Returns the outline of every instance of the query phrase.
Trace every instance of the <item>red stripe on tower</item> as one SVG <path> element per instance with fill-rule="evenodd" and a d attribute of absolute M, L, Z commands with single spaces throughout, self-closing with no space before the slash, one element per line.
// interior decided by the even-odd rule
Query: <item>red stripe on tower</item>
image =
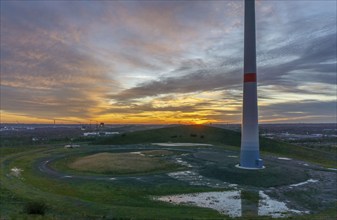
<path fill-rule="evenodd" d="M 244 76 L 244 83 L 252 82 L 256 82 L 256 73 L 245 73 Z"/>

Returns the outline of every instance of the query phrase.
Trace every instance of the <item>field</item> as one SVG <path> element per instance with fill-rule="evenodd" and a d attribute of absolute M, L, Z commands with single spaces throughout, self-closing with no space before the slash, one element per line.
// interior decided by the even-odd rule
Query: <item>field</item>
<path fill-rule="evenodd" d="M 143 152 L 119 153 L 99 153 L 79 158 L 68 164 L 69 168 L 75 170 L 96 173 L 110 174 L 114 175 L 127 174 L 148 173 L 158 171 L 171 171 L 179 167 L 177 165 L 158 158 L 154 158 L 146 155 L 148 152 Z M 155 150 L 152 154 L 158 154 Z"/>
<path fill-rule="evenodd" d="M 9 147 L 1 146 L 1 218 L 6 219 L 172 219 L 226 219 L 232 217 L 255 219 L 265 202 L 286 201 L 287 210 L 281 210 L 283 217 L 294 217 L 301 219 L 336 219 L 336 171 L 328 168 L 336 168 L 336 155 L 309 148 L 295 146 L 277 141 L 261 138 L 262 157 L 268 168 L 257 171 L 249 171 L 234 168 L 238 162 L 240 134 L 233 131 L 218 128 L 202 126 L 179 126 L 126 133 L 116 136 L 91 138 L 89 142 L 79 137 L 81 147 L 67 149 L 58 143 L 39 144 L 32 146 Z M 220 212 L 214 209 L 198 207 L 194 205 L 179 205 L 164 201 L 166 196 L 194 195 L 194 199 L 198 198 L 199 193 L 211 193 L 237 193 L 236 204 L 240 204 L 241 216 L 234 216 L 228 211 Z M 164 147 L 151 144 L 160 142 L 187 143 L 205 143 L 213 145 L 196 147 L 186 146 Z M 270 219 L 274 215 L 270 212 L 258 218 Z M 210 203 L 216 203 L 216 199 L 209 198 Z"/>

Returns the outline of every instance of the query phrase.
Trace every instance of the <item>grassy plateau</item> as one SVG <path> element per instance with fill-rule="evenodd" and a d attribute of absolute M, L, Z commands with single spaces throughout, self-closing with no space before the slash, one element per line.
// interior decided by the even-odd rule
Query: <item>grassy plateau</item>
<path fill-rule="evenodd" d="M 244 185 L 248 182 L 256 181 L 255 176 L 249 171 L 241 170 L 234 172 L 231 168 L 216 162 L 216 153 L 223 151 L 239 154 L 240 138 L 240 133 L 219 128 L 204 126 L 178 126 L 158 129 L 132 132 L 105 138 L 94 138 L 91 143 L 81 144 L 81 148 L 66 149 L 60 144 L 53 144 L 33 146 L 1 146 L 0 151 L 1 155 L 0 186 L 0 219 L 175 219 L 230 219 L 229 217 L 211 209 L 201 208 L 191 206 L 173 205 L 168 203 L 152 200 L 153 196 L 227 190 L 226 187 L 213 188 L 203 185 L 191 185 L 186 182 L 170 177 L 164 173 L 188 170 L 187 166 L 177 163 L 176 159 L 186 155 L 190 159 L 189 163 L 194 164 L 200 163 L 200 174 L 210 178 L 216 177 L 221 181 L 227 181 L 229 177 L 235 183 Z M 309 162 L 326 167 L 336 167 L 336 154 L 326 152 L 261 138 L 261 150 L 263 155 L 275 156 L 284 156 Z M 306 180 L 308 174 L 292 170 L 283 170 L 276 165 L 272 165 L 268 171 L 258 171 L 259 179 L 270 178 L 272 183 L 280 179 L 279 185 L 267 184 L 266 186 L 281 186 L 288 183 L 286 179 L 296 182 Z M 194 143 L 205 143 L 214 145 L 201 149 L 214 149 L 214 156 L 212 160 L 203 160 L 197 157 L 197 147 L 181 147 L 169 149 L 165 147 L 155 147 L 150 144 L 159 142 Z M 310 215 L 296 216 L 292 219 L 335 219 L 337 215 L 334 207 L 329 206 Z M 248 200 L 257 201 L 256 195 L 247 193 L 243 195 Z M 260 181 L 251 187 L 265 187 Z M 238 158 L 228 158 L 229 162 L 234 164 Z M 48 172 L 41 172 L 45 166 L 50 168 Z M 257 219 L 256 217 L 243 217 L 237 219 Z M 260 217 L 258 219 L 271 219 L 271 217 Z M 102 177 L 117 177 L 112 179 Z M 77 174 L 80 178 L 75 178 Z"/>
<path fill-rule="evenodd" d="M 70 168 L 75 170 L 84 171 L 95 173 L 114 174 L 127 174 L 148 173 L 158 171 L 169 171 L 179 167 L 176 164 L 168 162 L 159 158 L 151 157 L 144 154 L 132 153 L 100 153 L 83 157 L 77 159 L 73 162 L 69 164 Z M 153 151 L 155 153 L 157 152 Z"/>

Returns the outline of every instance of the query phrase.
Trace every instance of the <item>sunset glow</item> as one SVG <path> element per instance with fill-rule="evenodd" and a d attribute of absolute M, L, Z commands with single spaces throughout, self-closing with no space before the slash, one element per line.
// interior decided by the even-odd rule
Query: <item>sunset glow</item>
<path fill-rule="evenodd" d="M 170 124 L 241 123 L 243 68 L 243 1 L 44 1 L 1 1 L 1 123 L 55 123 L 93 123 L 98 122 L 111 123 Z M 336 1 L 257 1 L 256 9 L 257 27 L 257 49 L 259 112 L 261 123 L 317 122 L 336 122 Z"/>

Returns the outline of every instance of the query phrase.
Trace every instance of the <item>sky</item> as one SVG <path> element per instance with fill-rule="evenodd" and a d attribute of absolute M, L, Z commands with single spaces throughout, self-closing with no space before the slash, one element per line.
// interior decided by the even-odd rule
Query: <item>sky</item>
<path fill-rule="evenodd" d="M 243 68 L 243 0 L 227 1 L 87 1 L 15 1 L 1 1 L 1 40 L 1 123 L 54 123 L 87 123 L 94 121 L 109 123 L 138 123 L 161 124 L 174 123 L 191 124 L 214 123 L 241 123 Z M 256 0 L 257 58 L 259 123 L 305 123 L 336 122 L 336 0 L 308 0 Z"/>

